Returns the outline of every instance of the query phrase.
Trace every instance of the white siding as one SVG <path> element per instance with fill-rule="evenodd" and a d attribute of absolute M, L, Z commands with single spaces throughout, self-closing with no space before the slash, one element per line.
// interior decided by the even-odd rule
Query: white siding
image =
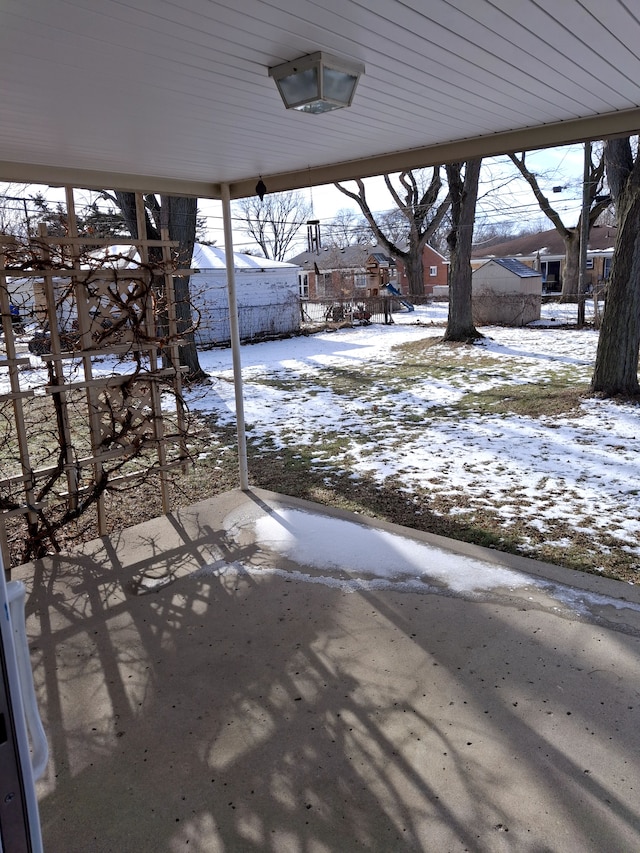
<path fill-rule="evenodd" d="M 294 333 L 300 329 L 300 311 L 298 267 L 283 268 L 246 271 L 236 270 L 236 289 L 241 340 L 252 340 L 257 338 Z M 192 304 L 200 314 L 199 326 L 196 332 L 196 342 L 201 345 L 226 344 L 230 339 L 229 314 L 226 275 L 226 270 L 202 270 L 190 278 Z"/>
<path fill-rule="evenodd" d="M 476 325 L 498 325 L 521 326 L 539 319 L 541 311 L 542 277 L 538 275 L 529 275 L 521 276 L 509 269 L 493 261 L 489 261 L 474 271 L 472 277 L 473 318 Z"/>

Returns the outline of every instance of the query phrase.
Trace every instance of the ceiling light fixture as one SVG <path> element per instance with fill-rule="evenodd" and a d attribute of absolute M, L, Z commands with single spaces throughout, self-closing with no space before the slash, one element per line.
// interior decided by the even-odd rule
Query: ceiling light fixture
<path fill-rule="evenodd" d="M 314 114 L 322 113 L 351 105 L 359 78 L 365 71 L 364 65 L 321 52 L 317 52 L 269 69 L 269 74 L 275 81 L 286 108 Z"/>

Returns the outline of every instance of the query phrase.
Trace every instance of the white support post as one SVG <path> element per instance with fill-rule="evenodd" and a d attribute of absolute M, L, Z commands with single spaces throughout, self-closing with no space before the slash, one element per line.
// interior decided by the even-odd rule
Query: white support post
<path fill-rule="evenodd" d="M 591 168 L 591 142 L 584 142 L 584 158 L 581 217 L 579 267 L 578 304 L 577 324 L 580 329 L 585 323 L 586 279 L 586 270 L 589 233 L 589 217 L 591 202 L 590 184 Z"/>
<path fill-rule="evenodd" d="M 5 582 L 5 568 L 0 555 L 0 724 L 2 728 L 2 738 L 0 744 L 0 852 L 23 851 L 31 853 L 42 853 L 43 849 L 35 783 L 46 767 L 48 755 L 47 739 L 39 716 L 33 680 L 24 616 L 25 586 L 19 581 Z"/>
<path fill-rule="evenodd" d="M 226 263 L 230 329 L 234 381 L 236 414 L 240 488 L 246 491 L 249 487 L 244 408 L 239 326 L 236 292 L 233 243 L 231 221 L 230 195 L 228 184 L 221 184 L 221 190 Z"/>

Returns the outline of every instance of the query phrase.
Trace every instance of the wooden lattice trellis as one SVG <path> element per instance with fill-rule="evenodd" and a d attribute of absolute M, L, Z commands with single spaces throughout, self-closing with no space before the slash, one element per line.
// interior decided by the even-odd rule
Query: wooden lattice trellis
<path fill-rule="evenodd" d="M 46 512 L 54 506 L 66 508 L 71 516 L 89 495 L 97 511 L 97 533 L 106 533 L 104 490 L 154 472 L 158 472 L 164 512 L 169 510 L 168 471 L 184 463 L 186 426 L 183 406 L 173 276 L 187 272 L 175 269 L 175 245 L 164 231 L 161 240 L 97 239 L 78 235 L 73 189 L 67 188 L 67 235 L 50 237 L 43 226 L 26 251 L 7 239 L 0 248 L 0 303 L 4 349 L 0 356 L 0 368 L 11 389 L 0 395 L 4 435 L 0 450 L 0 543 L 6 567 L 10 565 L 7 519 L 21 514 L 33 528 L 42 530 Z M 38 354 L 30 353 L 19 333 L 11 309 L 19 290 L 31 307 L 31 313 L 47 330 L 30 345 Z M 138 235 L 146 234 L 143 199 L 136 195 Z M 176 402 L 169 413 L 166 401 L 166 391 Z"/>

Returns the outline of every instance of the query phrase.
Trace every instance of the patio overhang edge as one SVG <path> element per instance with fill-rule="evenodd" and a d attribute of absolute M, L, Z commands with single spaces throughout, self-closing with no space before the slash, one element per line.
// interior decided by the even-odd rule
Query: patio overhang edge
<path fill-rule="evenodd" d="M 254 195 L 257 181 L 262 177 L 270 193 L 290 190 L 394 172 L 481 157 L 498 156 L 504 154 L 635 134 L 640 132 L 640 107 L 632 109 L 549 124 L 528 127 L 471 138 L 466 138 L 418 148 L 394 151 L 386 154 L 326 164 L 274 174 L 258 174 L 235 181 L 229 181 L 229 198 L 236 199 Z M 222 183 L 147 174 L 143 175 L 113 171 L 0 160 L 0 181 L 77 187 L 91 189 L 114 189 L 138 192 L 222 199 Z"/>
<path fill-rule="evenodd" d="M 410 169 L 427 167 L 481 157 L 486 157 L 605 139 L 640 133 L 640 107 L 629 110 L 503 132 L 463 139 L 424 147 L 393 152 L 383 155 L 310 168 L 301 171 L 261 176 L 270 193 L 368 177 Z M 230 183 L 231 198 L 241 198 L 255 194 L 255 182 L 259 177 Z"/>
<path fill-rule="evenodd" d="M 221 184 L 151 175 L 144 175 L 80 168 L 6 161 L 0 161 L 0 181 L 33 184 L 40 184 L 56 187 L 72 186 L 78 188 L 97 190 L 118 190 L 134 192 L 221 199 Z"/>

